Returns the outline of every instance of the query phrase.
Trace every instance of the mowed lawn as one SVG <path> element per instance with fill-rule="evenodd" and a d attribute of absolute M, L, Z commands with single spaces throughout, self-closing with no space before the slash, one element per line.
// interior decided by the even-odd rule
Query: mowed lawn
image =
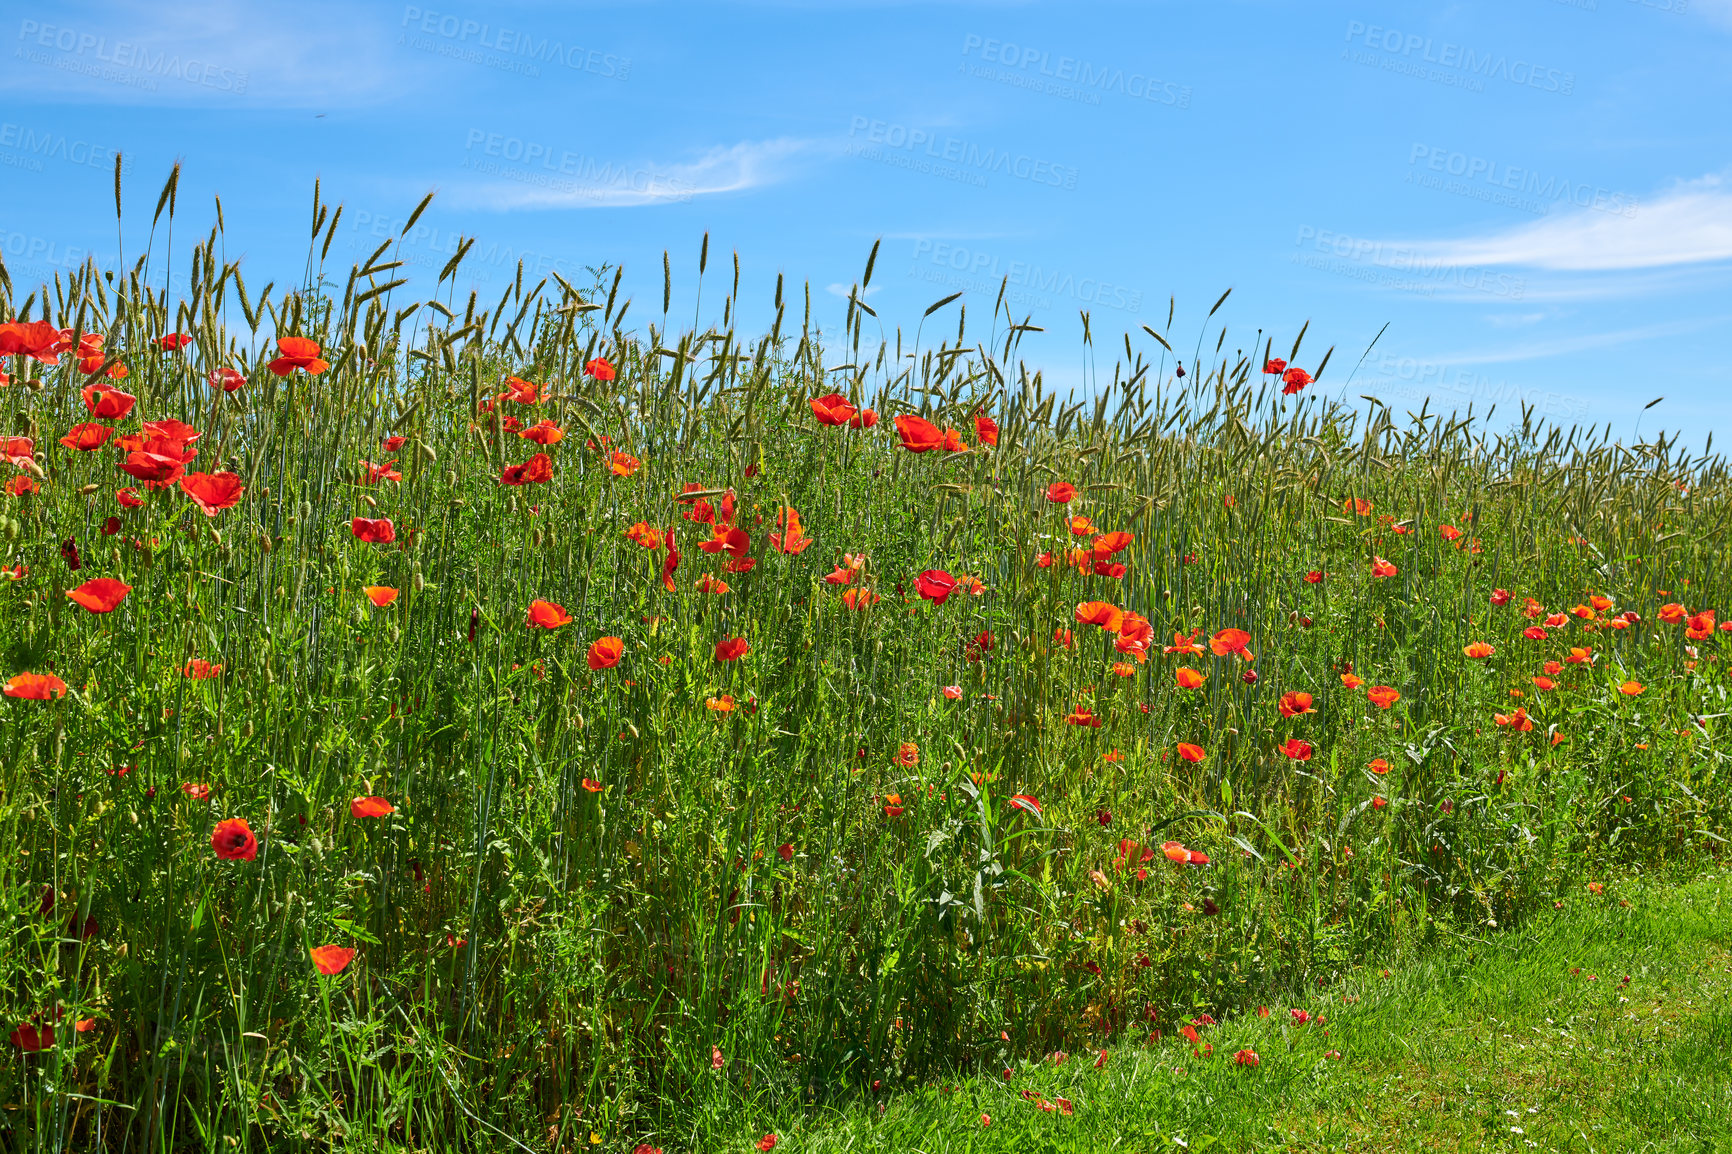
<path fill-rule="evenodd" d="M 889 1093 L 777 1133 L 777 1150 L 806 1152 L 879 1151 L 951 1154 L 1189 1150 L 1354 1151 L 1704 1151 L 1732 1149 L 1732 907 L 1732 882 L 1709 876 L 1687 885 L 1589 895 L 1526 926 L 1481 940 L 1459 937 L 1436 941 L 1391 964 L 1369 963 L 1300 1006 L 1272 1006 L 1267 1018 L 1250 1015 L 1201 1028 L 1206 1058 L 1183 1038 L 1128 1042 L 1106 1051 L 1070 1054 L 1062 1063 L 1015 1061 L 1010 1075 Z M 1234 1062 L 1242 1048 L 1258 1055 L 1255 1067 Z M 739 1139 L 741 1150 L 762 1139 L 756 1131 Z M 1296 1025 L 1294 1008 L 1316 1020 Z"/>

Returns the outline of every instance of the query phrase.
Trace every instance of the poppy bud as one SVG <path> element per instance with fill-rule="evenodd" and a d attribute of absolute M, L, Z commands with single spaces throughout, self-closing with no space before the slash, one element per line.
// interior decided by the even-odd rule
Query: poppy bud
<path fill-rule="evenodd" d="M 472 611 L 467 634 L 467 642 L 472 644 L 474 642 L 476 629 L 479 618 L 479 609 L 475 607 Z"/>
<path fill-rule="evenodd" d="M 1252 685 L 1257 682 L 1258 676 L 1255 670 L 1247 669 L 1241 675 L 1241 680 L 1248 685 Z"/>

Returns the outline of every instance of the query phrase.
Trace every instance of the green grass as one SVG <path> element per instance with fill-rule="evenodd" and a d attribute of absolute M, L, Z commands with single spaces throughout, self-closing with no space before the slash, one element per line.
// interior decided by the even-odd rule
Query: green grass
<path fill-rule="evenodd" d="M 1113 1046 L 1100 1069 L 1094 1051 L 1073 1054 L 1063 1063 L 1008 1059 L 1015 1077 L 980 1075 L 904 1093 L 886 1092 L 823 1115 L 789 1117 L 778 1148 L 808 1154 L 921 1151 L 927 1154 L 1051 1154 L 1221 1149 L 1271 1151 L 1710 1151 L 1732 1149 L 1732 887 L 1715 877 L 1682 887 L 1632 886 L 1627 899 L 1584 898 L 1520 931 L 1441 939 L 1402 961 L 1354 968 L 1297 1006 L 1277 1005 L 1266 1019 L 1246 1013 L 1200 1031 L 1214 1054 L 1203 1059 L 1181 1038 Z M 1073 1115 L 1043 1111 L 1027 1094 L 1072 1102 Z M 1256 1051 L 1258 1067 L 1238 1067 L 1232 1057 L 1240 1048 Z M 759 1132 L 710 1148 L 749 1150 Z M 1319 1021 L 1293 1025 L 1292 1008 L 1304 1008 Z"/>
<path fill-rule="evenodd" d="M 750 1124 L 1065 1049 L 1080 1053 L 1205 1013 L 1235 1023 L 1255 1005 L 1303 1006 L 1374 957 L 1519 926 L 1593 883 L 1718 867 L 1732 829 L 1725 730 L 1729 633 L 1704 615 L 1732 606 L 1732 487 L 1725 458 L 1536 420 L 1347 408 L 1346 354 L 1204 318 L 1110 337 L 1079 324 L 1082 393 L 1058 395 L 1019 350 L 1027 319 L 941 300 L 907 333 L 850 300 L 828 319 L 791 285 L 759 286 L 778 311 L 768 333 L 736 328 L 745 288 L 705 249 L 696 329 L 625 297 L 612 267 L 582 285 L 519 278 L 495 302 L 397 278 L 391 243 L 347 274 L 323 267 L 335 210 L 316 199 L 306 275 L 293 289 L 249 284 L 216 222 L 194 247 L 187 299 L 153 290 L 177 211 L 171 183 L 139 265 L 0 290 L 0 315 L 98 334 L 136 405 L 106 417 L 77 358 L 7 357 L 0 412 L 11 463 L 0 510 L 0 676 L 52 673 L 68 690 L 53 700 L 0 696 L 0 1034 L 56 1026 L 54 1044 L 0 1062 L 0 1139 L 27 1151 L 315 1150 L 590 1147 L 711 1150 Z M 176 466 L 230 477 L 236 501 L 206 513 L 180 484 L 153 489 L 123 469 Z M 748 558 L 714 551 L 689 486 L 722 518 L 729 493 Z M 131 586 L 112 613 L 89 612 L 67 596 L 93 577 Z M 211 836 L 228 819 L 250 823 L 256 858 L 219 859 Z M 320 344 L 326 371 L 266 365 L 292 336 Z M 967 449 L 905 449 L 895 428 L 919 417 Z M 517 434 L 543 420 L 564 432 L 533 481 L 516 474 L 541 446 Z M 1320 380 L 1291 396 L 1263 364 L 1283 352 Z M 919 593 L 927 570 L 974 578 L 941 602 Z M 791 507 L 814 544 L 793 552 L 772 536 Z M 838 400 L 880 416 L 871 429 L 823 422 Z M 355 949 L 340 974 L 320 974 L 310 949 Z M 354 518 L 392 520 L 391 543 L 357 537 Z M 531 624 L 534 601 L 560 605 L 570 621 Z M 618 665 L 587 659 L 601 637 L 619 638 Z M 247 376 L 232 394 L 206 383 L 219 367 Z M 374 795 L 394 809 L 356 817 L 351 800 Z"/>

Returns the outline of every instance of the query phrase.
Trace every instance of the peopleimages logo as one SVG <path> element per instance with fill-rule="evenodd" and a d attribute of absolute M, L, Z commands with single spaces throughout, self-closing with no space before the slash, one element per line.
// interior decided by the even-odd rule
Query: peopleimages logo
<path fill-rule="evenodd" d="M 628 79 L 631 65 L 629 58 L 563 42 L 549 36 L 538 37 L 531 32 L 490 25 L 479 20 L 407 5 L 402 19 L 403 41 L 418 49 L 539 76 L 538 64 L 549 64 L 621 81 Z M 447 43 L 441 44 L 422 37 L 436 37 Z M 421 37 L 410 37 L 410 33 L 422 33 Z"/>
<path fill-rule="evenodd" d="M 473 171 L 498 176 L 578 197 L 604 200 L 611 196 L 630 195 L 656 201 L 690 202 L 697 187 L 690 181 L 642 168 L 631 168 L 539 142 L 473 127 L 467 132 L 465 166 Z"/>
<path fill-rule="evenodd" d="M 1417 142 L 1411 145 L 1408 182 L 1543 214 L 1562 203 L 1631 218 L 1636 217 L 1639 205 L 1634 196 L 1554 176 L 1544 176 L 1532 169 Z M 1427 172 L 1457 178 L 1460 183 L 1429 179 Z"/>
<path fill-rule="evenodd" d="M 4 154 L 0 154 L 0 162 L 42 171 L 42 160 L 56 160 L 78 166 L 88 166 L 100 169 L 112 169 L 117 150 L 48 130 L 42 130 L 9 121 L 0 123 L 0 149 L 13 150 L 19 159 L 9 162 Z"/>
<path fill-rule="evenodd" d="M 1519 299 L 1525 294 L 1525 278 L 1479 266 L 1465 266 L 1423 254 L 1410 247 L 1303 225 L 1297 230 L 1295 263 L 1381 286 L 1431 296 L 1440 288 L 1456 288 Z"/>
<path fill-rule="evenodd" d="M 849 136 L 863 145 L 850 145 L 850 153 L 924 171 L 926 161 L 932 162 L 934 174 L 945 175 L 946 166 L 959 166 L 953 170 L 968 182 L 984 185 L 986 176 L 994 173 L 1066 190 L 1076 189 L 1078 169 L 1021 153 L 989 147 L 952 136 L 938 137 L 926 130 L 856 115 L 851 118 Z M 885 157 L 884 148 L 895 150 Z"/>
<path fill-rule="evenodd" d="M 990 294 L 1006 285 L 1006 297 L 1013 305 L 1049 308 L 1053 298 L 1069 298 L 1080 303 L 1135 313 L 1140 309 L 1144 292 L 1095 277 L 1079 276 L 1064 270 L 1046 268 L 1021 260 L 1004 260 L 998 255 L 944 242 L 922 239 L 915 241 L 910 276 L 933 284 Z"/>
<path fill-rule="evenodd" d="M 1130 98 L 1182 108 L 1190 106 L 1191 87 L 1143 73 L 1114 66 L 1102 66 L 1064 54 L 1056 57 L 1044 49 L 969 33 L 964 39 L 963 56 L 1017 71 L 1009 74 L 991 70 L 977 71 L 976 75 L 1087 103 L 1099 104 L 1101 92 L 1114 92 Z"/>
<path fill-rule="evenodd" d="M 104 35 L 22 19 L 18 39 L 23 42 L 14 55 L 33 62 L 155 91 L 157 79 L 171 78 L 204 87 L 243 95 L 247 88 L 250 74 L 165 50 L 159 50 L 122 40 L 112 42 Z M 55 57 L 37 49 L 48 49 L 60 55 Z"/>
<path fill-rule="evenodd" d="M 1374 51 L 1366 54 L 1345 50 L 1343 59 L 1482 91 L 1485 80 L 1497 80 L 1563 95 L 1573 94 L 1574 74 L 1494 52 L 1480 52 L 1459 44 L 1354 20 L 1347 25 L 1346 40 Z"/>

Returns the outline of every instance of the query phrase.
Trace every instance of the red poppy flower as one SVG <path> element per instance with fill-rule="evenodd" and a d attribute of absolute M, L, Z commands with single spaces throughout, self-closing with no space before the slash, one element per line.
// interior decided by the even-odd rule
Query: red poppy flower
<path fill-rule="evenodd" d="M 358 819 L 383 817 L 395 812 L 395 807 L 383 797 L 370 795 L 353 798 L 351 802 L 351 816 Z"/>
<path fill-rule="evenodd" d="M 1307 583 L 1318 584 L 1324 580 L 1324 571 L 1309 571 L 1305 574 L 1304 579 Z"/>
<path fill-rule="evenodd" d="M 620 451 L 616 451 L 610 456 L 609 467 L 610 472 L 617 476 L 624 478 L 632 476 L 641 466 L 641 461 L 630 455 Z"/>
<path fill-rule="evenodd" d="M 1283 393 L 1288 394 L 1296 393 L 1312 382 L 1313 378 L 1306 370 L 1298 367 L 1290 367 L 1283 373 L 1282 378 L 1284 384 Z"/>
<path fill-rule="evenodd" d="M 1547 640 L 1548 636 L 1547 630 L 1542 626 L 1535 625 L 1525 628 L 1522 632 L 1523 637 L 1530 640 L 1543 641 Z"/>
<path fill-rule="evenodd" d="M 24 672 L 15 675 L 6 682 L 3 691 L 5 696 L 27 700 L 49 700 L 65 694 L 68 686 L 56 675 Z"/>
<path fill-rule="evenodd" d="M 235 818 L 218 822 L 214 828 L 211 837 L 211 844 L 217 856 L 223 860 L 240 860 L 251 861 L 256 858 L 258 845 L 255 836 L 244 819 Z"/>
<path fill-rule="evenodd" d="M 1628 680 L 1619 685 L 1619 692 L 1626 696 L 1636 696 L 1644 692 L 1645 688 L 1642 684 L 1633 680 Z"/>
<path fill-rule="evenodd" d="M 1179 687 L 1185 689 L 1193 689 L 1201 687 L 1206 681 L 1206 675 L 1200 671 L 1189 667 L 1181 667 L 1176 670 L 1176 681 Z"/>
<path fill-rule="evenodd" d="M 222 367 L 210 371 L 207 377 L 207 382 L 210 388 L 228 393 L 236 392 L 247 384 L 246 378 L 238 371 L 232 368 Z"/>
<path fill-rule="evenodd" d="M 177 457 L 146 451 L 131 451 L 119 467 L 122 471 L 144 483 L 147 488 L 164 489 L 179 479 L 184 473 L 184 462 Z"/>
<path fill-rule="evenodd" d="M 1386 759 L 1380 758 L 1376 758 L 1369 763 L 1367 768 L 1373 773 L 1379 775 L 1385 775 L 1390 772 L 1392 766 Z"/>
<path fill-rule="evenodd" d="M 605 382 L 613 380 L 615 376 L 615 369 L 606 359 L 598 357 L 592 359 L 585 364 L 584 371 L 594 379 Z"/>
<path fill-rule="evenodd" d="M 1260 1058 L 1254 1050 L 1248 1049 L 1242 1049 L 1234 1055 L 1235 1064 L 1245 1066 L 1255 1067 L 1260 1065 Z"/>
<path fill-rule="evenodd" d="M 920 597 L 931 601 L 936 605 L 942 605 L 948 597 L 957 588 L 957 582 L 947 571 L 931 569 L 922 572 L 914 581 L 915 590 Z"/>
<path fill-rule="evenodd" d="M 1078 491 L 1075 486 L 1067 482 L 1057 482 L 1050 485 L 1046 491 L 1046 498 L 1049 503 L 1058 504 L 1067 504 L 1075 498 Z"/>
<path fill-rule="evenodd" d="M 224 666 L 220 664 L 214 664 L 203 658 L 194 658 L 189 660 L 182 669 L 183 676 L 189 679 L 198 680 L 214 679 L 222 674 Z"/>
<path fill-rule="evenodd" d="M 714 656 L 717 661 L 731 662 L 745 655 L 750 649 L 749 643 L 742 636 L 719 641 L 714 648 Z"/>
<path fill-rule="evenodd" d="M 878 602 L 882 598 L 877 594 L 869 590 L 852 588 L 842 593 L 842 600 L 848 608 L 856 610 L 863 610 Z"/>
<path fill-rule="evenodd" d="M 179 479 L 179 486 L 198 506 L 207 517 L 214 517 L 218 511 L 229 508 L 237 504 L 246 489 L 238 475 L 229 472 L 188 474 Z"/>
<path fill-rule="evenodd" d="M 839 426 L 847 424 L 858 412 L 842 393 L 832 393 L 824 397 L 814 398 L 809 401 L 812 412 L 821 424 L 828 426 Z"/>
<path fill-rule="evenodd" d="M 188 782 L 181 785 L 181 792 L 193 800 L 198 801 L 204 801 L 210 798 L 212 791 L 209 784 Z"/>
<path fill-rule="evenodd" d="M 129 488 L 124 488 L 117 491 L 116 496 L 117 501 L 124 507 L 133 508 L 142 506 L 145 502 L 135 491 Z"/>
<path fill-rule="evenodd" d="M 1307 761 L 1311 759 L 1313 752 L 1313 747 L 1308 743 L 1296 738 L 1289 738 L 1277 749 L 1289 759 L 1301 761 Z"/>
<path fill-rule="evenodd" d="M 766 1133 L 756 1144 L 756 1148 L 762 1152 L 767 1152 L 773 1150 L 776 1146 L 778 1141 L 777 1136 L 773 1133 Z"/>
<path fill-rule="evenodd" d="M 270 361 L 267 367 L 276 376 L 285 377 L 296 369 L 301 369 L 311 376 L 317 376 L 330 367 L 328 362 L 320 358 L 321 346 L 310 338 L 290 336 L 278 338 L 277 344 L 282 355 Z"/>
<path fill-rule="evenodd" d="M 587 652 L 587 664 L 590 669 L 595 671 L 615 667 L 623 657 L 623 642 L 621 638 L 613 636 L 605 636 L 592 643 Z"/>
<path fill-rule="evenodd" d="M 968 446 L 962 441 L 961 436 L 956 430 L 948 428 L 944 431 L 943 442 L 941 448 L 946 452 L 968 452 Z"/>
<path fill-rule="evenodd" d="M 555 629 L 570 623 L 572 619 L 562 607 L 549 601 L 537 599 L 531 603 L 528 609 L 528 624 L 533 627 L 539 627 L 550 630 Z"/>
<path fill-rule="evenodd" d="M 31 438 L 20 436 L 0 436 L 0 457 L 4 457 L 12 464 L 19 468 L 25 468 L 34 463 L 34 443 Z"/>
<path fill-rule="evenodd" d="M 76 589 L 67 591 L 66 596 L 93 613 L 111 613 L 133 588 L 118 580 L 110 578 L 98 578 L 86 582 Z"/>
<path fill-rule="evenodd" d="M 497 400 L 509 400 L 515 403 L 525 405 L 535 404 L 537 397 L 537 385 L 512 375 L 505 382 L 506 392 L 498 395 Z"/>
<path fill-rule="evenodd" d="M 58 364 L 58 353 L 71 347 L 71 334 L 69 330 L 59 330 L 44 319 L 31 322 L 8 322 L 0 325 L 0 356 L 20 355 L 48 365 Z"/>
<path fill-rule="evenodd" d="M 1080 624 L 1094 624 L 1114 633 L 1118 632 L 1125 623 L 1126 617 L 1124 611 L 1105 601 L 1091 601 L 1078 604 L 1074 611 L 1074 618 Z"/>
<path fill-rule="evenodd" d="M 382 481 L 401 481 L 402 477 L 400 472 L 394 466 L 398 463 L 394 460 L 379 464 L 362 459 L 359 463 L 363 471 L 359 479 L 361 484 L 372 484 Z"/>
<path fill-rule="evenodd" d="M 1396 576 L 1398 572 L 1397 567 L 1383 558 L 1374 556 L 1371 573 L 1374 578 L 1384 578 Z"/>
<path fill-rule="evenodd" d="M 977 439 L 982 445 L 997 446 L 999 437 L 999 426 L 992 418 L 982 415 L 977 415 L 974 419 L 974 423 Z"/>
<path fill-rule="evenodd" d="M 784 508 L 777 513 L 776 525 L 784 532 L 772 532 L 769 536 L 772 548 L 784 554 L 797 555 L 811 545 L 814 539 L 804 535 L 797 512 L 791 508 Z"/>
<path fill-rule="evenodd" d="M 136 397 L 105 386 L 92 384 L 86 386 L 81 390 L 81 394 L 91 416 L 101 419 L 114 420 L 123 418 L 130 413 L 136 402 Z"/>
<path fill-rule="evenodd" d="M 50 1048 L 54 1045 L 54 1031 L 52 1025 L 45 1025 L 39 1029 L 35 1024 L 26 1022 L 17 1027 L 8 1037 L 14 1047 L 25 1053 L 38 1052 Z"/>
<path fill-rule="evenodd" d="M 361 517 L 357 517 L 351 520 L 351 533 L 359 540 L 370 543 L 392 543 L 396 538 L 394 525 L 389 518 L 372 519 Z"/>
<path fill-rule="evenodd" d="M 1117 554 L 1134 542 L 1135 538 L 1133 534 L 1123 531 L 1114 531 L 1095 537 L 1090 548 L 1097 559 L 1107 558 Z"/>
<path fill-rule="evenodd" d="M 597 793 L 601 792 L 604 787 L 599 781 L 585 777 L 581 782 L 582 787 L 588 792 Z"/>
<path fill-rule="evenodd" d="M 870 429 L 876 426 L 879 420 L 879 416 L 876 411 L 870 408 L 865 408 L 847 422 L 851 429 Z"/>
<path fill-rule="evenodd" d="M 1176 748 L 1180 757 L 1187 762 L 1196 763 L 1202 762 L 1207 756 L 1203 748 L 1195 744 L 1180 742 Z"/>
<path fill-rule="evenodd" d="M 1371 703 L 1382 709 L 1387 709 L 1400 700 L 1401 694 L 1391 686 L 1374 686 L 1366 692 Z"/>
<path fill-rule="evenodd" d="M 28 476 L 24 474 L 18 474 L 8 481 L 4 490 L 7 494 L 16 497 L 21 497 L 35 493 L 40 490 L 40 486 Z"/>
<path fill-rule="evenodd" d="M 1300 691 L 1292 691 L 1282 695 L 1278 703 L 1279 710 L 1283 717 L 1289 718 L 1300 715 L 1314 712 L 1312 694 Z"/>
<path fill-rule="evenodd" d="M 1010 798 L 1010 805 L 1026 810 L 1038 818 L 1043 816 L 1041 807 L 1038 801 L 1030 795 L 1018 794 Z"/>
<path fill-rule="evenodd" d="M 923 453 L 942 447 L 943 436 L 940 430 L 928 420 L 912 414 L 905 414 L 895 418 L 895 424 L 904 448 L 912 452 Z"/>
<path fill-rule="evenodd" d="M 1689 615 L 1684 606 L 1676 603 L 1668 603 L 1662 605 L 1656 613 L 1660 621 L 1670 624 L 1676 624 L 1684 622 Z"/>
<path fill-rule="evenodd" d="M 1523 708 L 1518 708 L 1510 715 L 1494 714 L 1494 720 L 1499 727 L 1510 727 L 1521 732 L 1531 732 L 1534 728 L 1534 722 Z"/>
<path fill-rule="evenodd" d="M 750 548 L 750 535 L 742 528 L 717 525 L 713 530 L 712 540 L 700 542 L 700 550 L 712 554 L 724 551 L 735 557 L 744 557 Z"/>
<path fill-rule="evenodd" d="M 114 432 L 112 427 L 92 422 L 75 424 L 64 437 L 60 438 L 59 443 L 70 450 L 81 451 L 90 451 L 99 448 L 107 442 Z"/>
<path fill-rule="evenodd" d="M 328 945 L 310 948 L 309 953 L 316 968 L 321 975 L 331 976 L 340 973 L 354 957 L 357 951 L 353 948 Z"/>
<path fill-rule="evenodd" d="M 530 483 L 546 483 L 552 480 L 551 458 L 545 452 L 539 452 L 521 464 L 506 467 L 501 474 L 501 483 L 514 486 Z"/>
<path fill-rule="evenodd" d="M 1287 361 L 1282 358 L 1272 358 L 1266 361 L 1263 371 L 1265 374 L 1276 375 L 1283 373 L 1287 366 Z"/>

